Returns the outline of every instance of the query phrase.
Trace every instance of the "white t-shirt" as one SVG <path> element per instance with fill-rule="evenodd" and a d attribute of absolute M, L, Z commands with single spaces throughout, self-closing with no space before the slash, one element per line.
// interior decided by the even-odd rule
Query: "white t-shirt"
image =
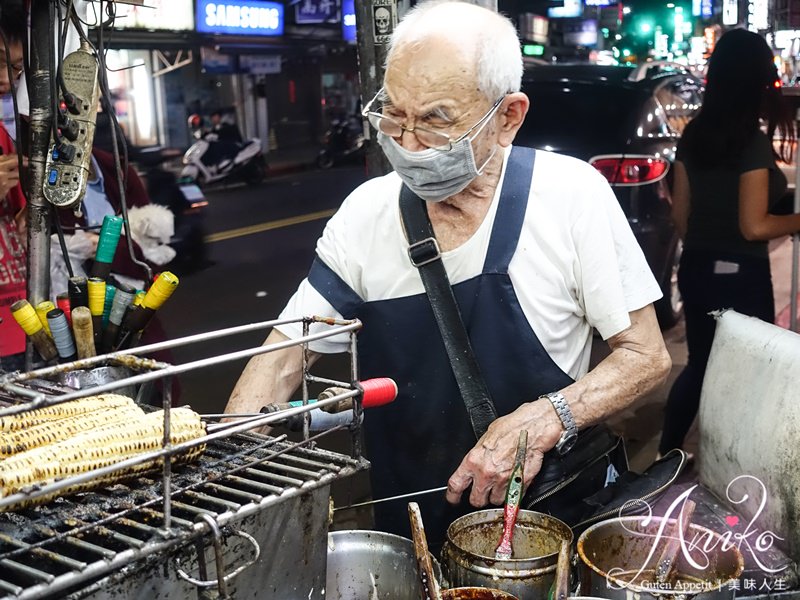
<path fill-rule="evenodd" d="M 537 150 L 527 208 L 518 244 L 508 271 L 524 315 L 548 354 L 563 371 L 577 380 L 588 371 L 593 327 L 606 339 L 630 327 L 629 313 L 655 302 L 662 294 L 608 182 L 591 165 L 573 158 Z M 395 172 L 363 183 L 347 197 L 338 212 L 330 219 L 316 247 L 317 254 L 363 301 L 385 300 L 425 293 L 417 269 L 412 266 L 407 255 L 407 244 L 401 223 L 398 199 L 401 181 Z M 483 223 L 467 242 L 441 255 L 452 285 L 472 278 L 482 272 L 503 183 L 502 179 Z M 309 315 L 343 318 L 305 278 L 283 311 L 280 318 L 294 318 Z M 344 352 L 349 349 L 347 335 L 310 343 L 311 350 L 322 353 Z M 279 325 L 278 330 L 294 339 L 302 335 L 301 324 Z M 503 175 L 510 151 L 505 149 Z M 311 327 L 312 332 L 323 330 L 321 325 Z"/>

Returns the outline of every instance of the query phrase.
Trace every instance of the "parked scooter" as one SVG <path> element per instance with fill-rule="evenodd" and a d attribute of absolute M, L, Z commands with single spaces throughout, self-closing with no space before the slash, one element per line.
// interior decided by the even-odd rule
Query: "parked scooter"
<path fill-rule="evenodd" d="M 169 269 L 181 275 L 189 273 L 206 267 L 210 264 L 207 256 L 205 217 L 208 203 L 201 189 L 195 183 L 178 178 L 175 173 L 164 168 L 164 163 L 178 158 L 182 153 L 180 149 L 157 147 L 146 147 L 142 148 L 131 148 L 130 158 L 137 166 L 145 181 L 150 201 L 167 207 L 173 212 L 175 219 L 175 231 L 169 245 L 177 252 L 175 259 L 169 265 Z"/>
<path fill-rule="evenodd" d="M 261 141 L 255 137 L 241 143 L 219 140 L 215 132 L 204 132 L 200 126 L 201 122 L 199 116 L 193 115 L 189 121 L 197 141 L 192 144 L 183 156 L 184 167 L 181 173 L 181 178 L 193 181 L 202 186 L 218 182 L 239 180 L 251 185 L 256 185 L 262 182 L 266 174 L 266 165 L 261 149 Z"/>
<path fill-rule="evenodd" d="M 361 159 L 365 156 L 366 144 L 363 132 L 363 126 L 359 118 L 353 116 L 333 121 L 330 128 L 326 133 L 323 139 L 324 146 L 320 151 L 316 160 L 317 166 L 324 169 L 330 168 L 335 165 L 354 160 Z"/>

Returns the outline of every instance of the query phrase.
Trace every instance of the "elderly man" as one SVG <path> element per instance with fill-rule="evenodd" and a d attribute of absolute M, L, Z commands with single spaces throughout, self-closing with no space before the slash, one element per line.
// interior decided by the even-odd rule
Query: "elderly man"
<path fill-rule="evenodd" d="M 375 498 L 447 486 L 446 500 L 455 505 L 468 489 L 471 506 L 503 503 L 521 428 L 528 431 L 525 483 L 529 484 L 541 467 L 544 453 L 557 447 L 563 451 L 574 422 L 579 429 L 601 422 L 662 382 L 671 365 L 651 305 L 661 295 L 612 191 L 602 177 L 588 164 L 551 153 L 511 147 L 530 104 L 520 91 L 522 63 L 517 32 L 507 19 L 483 8 L 459 2 L 429 2 L 415 6 L 397 27 L 392 42 L 382 91 L 364 109 L 395 172 L 364 183 L 347 198 L 318 241 L 316 261 L 281 316 L 315 314 L 363 319 L 358 345 L 362 377 L 391 376 L 401 390 L 396 401 L 366 414 L 365 433 Z M 482 373 L 500 416 L 477 443 L 418 271 L 410 261 L 398 204 L 402 183 L 423 200 Z M 245 369 L 226 408 L 230 412 L 252 412 L 267 402 L 284 402 L 301 381 L 299 348 L 254 357 Z M 441 495 L 417 496 L 432 544 L 440 543 L 452 515 Z M 377 528 L 406 533 L 407 516 L 404 501 L 376 505 Z M 593 327 L 609 342 L 611 354 L 588 373 Z M 280 327 L 267 338 L 267 343 L 300 336 L 300 328 Z M 320 353 L 347 351 L 347 343 L 326 341 L 311 348 Z"/>

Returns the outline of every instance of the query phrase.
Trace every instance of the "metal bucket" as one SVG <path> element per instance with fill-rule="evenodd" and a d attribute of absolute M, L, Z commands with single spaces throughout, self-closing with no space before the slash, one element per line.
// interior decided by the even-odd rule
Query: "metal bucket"
<path fill-rule="evenodd" d="M 58 376 L 59 383 L 77 390 L 87 389 L 131 377 L 133 373 L 129 368 L 121 366 L 103 366 L 85 370 L 75 370 L 62 373 Z M 113 393 L 123 395 L 135 399 L 137 391 L 135 386 L 127 386 L 113 390 Z"/>
<path fill-rule="evenodd" d="M 364 530 L 332 531 L 328 536 L 327 568 L 325 600 L 423 600 L 413 542 L 406 538 L 382 532 Z M 441 571 L 438 563 L 433 559 L 435 576 L 441 581 Z"/>
<path fill-rule="evenodd" d="M 674 530 L 675 520 L 670 518 L 662 531 L 663 518 L 623 517 L 597 523 L 586 530 L 578 539 L 577 550 L 584 567 L 581 579 L 583 592 L 613 600 L 626 600 L 632 593 L 642 600 L 659 600 L 692 597 L 696 600 L 722 600 L 734 597 L 734 589 L 729 583 L 738 578 L 743 570 L 743 558 L 737 547 L 726 544 L 721 535 L 699 525 L 691 524 L 684 538 L 685 542 L 679 550 L 675 566 L 676 575 L 666 582 L 660 583 L 655 578 L 655 568 L 667 542 L 666 536 Z M 689 563 L 689 556 L 695 564 Z"/>
<path fill-rule="evenodd" d="M 566 524 L 556 518 L 540 513 L 524 510 L 519 511 L 513 539 L 514 556 L 509 560 L 497 560 L 494 555 L 502 534 L 503 524 L 503 509 L 489 509 L 468 514 L 454 521 L 448 528 L 446 541 L 442 550 L 442 561 L 445 577 L 451 586 L 479 586 L 498 589 L 514 595 L 521 600 L 539 600 L 546 598 L 555 577 L 558 556 L 562 540 L 572 541 L 572 532 Z"/>

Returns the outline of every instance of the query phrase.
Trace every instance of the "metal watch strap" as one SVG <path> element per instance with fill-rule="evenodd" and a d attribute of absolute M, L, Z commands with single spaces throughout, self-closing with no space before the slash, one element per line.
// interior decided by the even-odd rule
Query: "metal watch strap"
<path fill-rule="evenodd" d="M 400 196 L 400 210 L 409 245 L 408 254 L 413 265 L 418 269 L 441 334 L 458 387 L 468 412 L 470 421 L 477 439 L 486 432 L 491 422 L 497 418 L 497 413 L 477 362 L 451 286 L 447 275 L 425 206 L 425 202 L 403 184 Z"/>
<path fill-rule="evenodd" d="M 576 423 L 565 397 L 560 392 L 553 392 L 544 395 L 551 403 L 563 425 L 565 430 L 562 439 L 570 435 L 576 435 L 578 431 Z"/>

